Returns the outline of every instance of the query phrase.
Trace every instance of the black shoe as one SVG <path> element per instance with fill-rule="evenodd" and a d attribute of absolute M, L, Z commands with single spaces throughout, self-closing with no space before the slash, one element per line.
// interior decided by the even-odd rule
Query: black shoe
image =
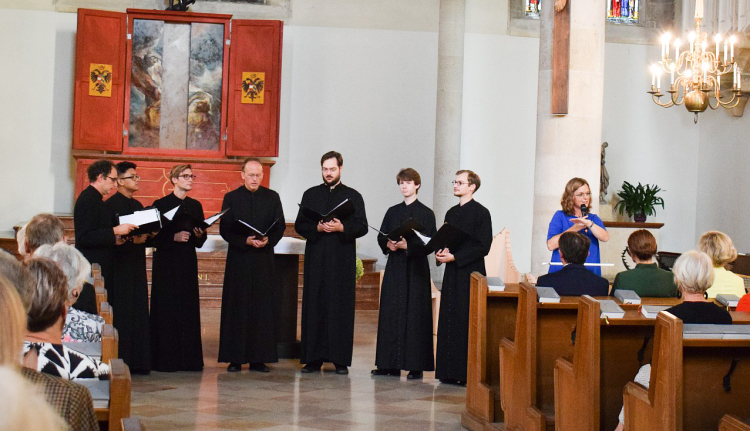
<path fill-rule="evenodd" d="M 407 379 L 410 380 L 415 380 L 422 379 L 423 377 L 423 372 L 421 371 L 410 371 L 407 376 Z"/>
<path fill-rule="evenodd" d="M 305 373 L 311 373 L 320 371 L 320 370 L 322 366 L 322 362 L 318 361 L 314 361 L 316 362 L 311 362 L 306 364 L 300 371 L 300 372 Z"/>
<path fill-rule="evenodd" d="M 334 362 L 336 369 L 335 373 L 341 375 L 347 375 L 349 374 L 348 367 L 343 365 L 335 364 Z"/>
<path fill-rule="evenodd" d="M 466 384 L 466 381 L 464 380 L 457 380 L 455 384 L 459 386 L 464 386 L 465 388 Z"/>
<path fill-rule="evenodd" d="M 396 369 L 382 369 L 378 368 L 371 371 L 371 375 L 376 376 L 400 376 L 400 370 Z"/>
<path fill-rule="evenodd" d="M 459 381 L 455 379 L 447 378 L 443 379 L 439 379 L 440 383 L 445 384 L 454 384 L 454 385 L 458 384 Z"/>
<path fill-rule="evenodd" d="M 226 370 L 229 372 L 240 372 L 241 370 L 241 366 L 243 366 L 239 363 L 230 363 Z"/>
<path fill-rule="evenodd" d="M 259 363 L 251 363 L 249 367 L 249 370 L 254 371 L 266 373 L 270 372 L 270 368 L 263 363 L 261 362 L 257 362 Z"/>

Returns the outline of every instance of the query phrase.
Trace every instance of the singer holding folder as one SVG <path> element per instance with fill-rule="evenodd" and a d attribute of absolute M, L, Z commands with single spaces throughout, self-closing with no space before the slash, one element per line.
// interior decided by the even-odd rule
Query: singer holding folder
<path fill-rule="evenodd" d="M 221 218 L 220 235 L 228 242 L 228 248 L 222 296 L 219 353 L 218 362 L 229 362 L 228 372 L 239 372 L 243 363 L 248 363 L 251 371 L 269 372 L 266 362 L 278 362 L 277 343 L 274 323 L 277 319 L 280 287 L 274 265 L 274 248 L 283 237 L 285 226 L 283 210 L 278 193 L 262 186 L 264 168 L 258 158 L 246 158 L 241 169 L 243 185 L 225 195 L 221 210 L 231 209 Z M 260 232 L 248 232 L 247 224 Z"/>
<path fill-rule="evenodd" d="M 154 239 L 156 250 L 153 255 L 152 284 L 150 318 L 152 366 L 153 370 L 164 372 L 181 371 L 200 371 L 203 367 L 203 357 L 201 335 L 197 257 L 195 249 L 201 247 L 207 239 L 206 232 L 197 227 L 190 230 L 174 227 L 167 222 Z M 203 220 L 204 215 L 202 206 L 200 202 L 187 196 L 188 191 L 192 190 L 195 177 L 189 164 L 174 166 L 169 175 L 174 188 L 173 193 L 155 201 L 154 205 L 162 215 L 178 207 L 174 220 L 183 212 L 197 220 Z"/>
<path fill-rule="evenodd" d="M 561 262 L 558 243 L 561 234 L 565 232 L 577 232 L 587 236 L 590 240 L 589 254 L 585 263 L 600 263 L 600 256 L 599 241 L 605 242 L 609 240 L 609 235 L 601 219 L 595 214 L 588 212 L 591 204 L 591 192 L 588 182 L 584 179 L 576 177 L 568 181 L 561 199 L 562 210 L 557 210 L 549 224 L 547 239 L 547 247 L 552 253 L 551 262 Z M 550 265 L 548 273 L 552 273 L 562 269 L 562 265 Z M 597 275 L 601 276 L 601 268 L 588 266 L 587 269 Z"/>

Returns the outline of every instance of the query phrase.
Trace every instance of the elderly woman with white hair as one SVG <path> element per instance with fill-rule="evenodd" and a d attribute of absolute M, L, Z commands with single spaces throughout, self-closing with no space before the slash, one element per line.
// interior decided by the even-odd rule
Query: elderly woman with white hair
<path fill-rule="evenodd" d="M 683 302 L 664 311 L 672 314 L 687 324 L 732 324 L 732 318 L 728 311 L 705 299 L 704 294 L 712 285 L 714 281 L 714 270 L 712 258 L 702 251 L 691 250 L 684 253 L 676 260 L 672 270 L 677 285 L 682 297 Z M 648 389 L 650 382 L 651 364 L 645 364 L 638 372 L 634 381 Z M 619 415 L 619 424 L 615 431 L 624 430 L 624 408 Z"/>
<path fill-rule="evenodd" d="M 53 245 L 44 244 L 34 251 L 34 257 L 45 257 L 57 263 L 64 273 L 67 280 L 67 290 L 68 294 L 66 300 L 67 311 L 63 334 L 63 341 L 77 341 L 100 342 L 104 319 L 100 316 L 82 311 L 72 307 L 79 295 L 85 281 L 91 270 L 91 265 L 75 247 L 62 243 L 57 243 Z"/>

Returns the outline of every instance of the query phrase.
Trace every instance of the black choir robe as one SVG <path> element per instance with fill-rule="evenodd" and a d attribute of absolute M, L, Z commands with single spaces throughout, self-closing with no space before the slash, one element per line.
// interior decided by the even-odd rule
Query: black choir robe
<path fill-rule="evenodd" d="M 112 278 L 112 269 L 113 255 L 116 239 L 113 229 L 113 216 L 105 206 L 102 194 L 90 184 L 79 196 L 74 207 L 75 246 L 86 258 L 91 263 L 98 263 L 101 267 L 106 289 Z"/>
<path fill-rule="evenodd" d="M 227 255 L 222 296 L 219 356 L 217 361 L 235 363 L 278 362 L 276 324 L 278 318 L 279 292 L 279 281 L 275 274 L 274 247 L 282 238 L 285 230 L 285 221 L 279 194 L 261 186 L 253 193 L 243 185 L 225 195 L 221 209 L 232 208 L 221 218 L 220 235 L 229 243 Z M 267 234 L 268 242 L 265 247 L 258 249 L 246 244 L 248 235 L 237 232 L 232 228 L 238 218 L 264 232 L 275 220 L 276 223 Z"/>
<path fill-rule="evenodd" d="M 145 244 L 137 244 L 129 241 L 114 248 L 113 257 L 113 277 L 111 281 L 106 283 L 108 294 L 108 301 L 114 309 L 113 324 L 118 331 L 119 337 L 119 355 L 133 372 L 144 373 L 150 371 L 150 340 L 147 275 L 146 267 Z M 133 198 L 129 198 L 118 192 L 106 201 L 105 205 L 115 217 L 131 214 L 136 211 L 142 210 L 143 206 L 139 201 Z M 114 223 L 119 224 L 116 218 Z"/>
<path fill-rule="evenodd" d="M 348 198 L 355 206 L 355 213 L 343 221 L 344 232 L 325 233 L 317 231 L 317 220 L 311 220 L 299 212 L 295 224 L 296 232 L 306 239 L 301 330 L 301 364 L 317 361 L 331 362 L 350 367 L 352 358 L 355 309 L 356 267 L 356 239 L 366 234 L 368 230 L 364 202 L 361 195 L 354 189 L 340 183 L 332 189 L 324 184 L 310 188 L 303 195 L 301 205 L 324 214 Z"/>
<path fill-rule="evenodd" d="M 455 226 L 469 234 L 470 238 L 455 250 L 450 250 L 456 259 L 446 265 L 442 284 L 436 355 L 436 379 L 453 379 L 465 382 L 467 373 L 468 335 L 470 292 L 470 278 L 472 272 L 477 271 L 486 276 L 484 258 L 489 252 L 492 241 L 491 217 L 489 211 L 478 202 L 471 200 L 462 206 L 457 204 L 446 213 L 445 222 Z"/>
<path fill-rule="evenodd" d="M 378 242 L 384 254 L 388 255 L 381 291 L 377 338 L 376 365 L 378 369 L 396 369 L 412 371 L 434 371 L 432 306 L 430 269 L 427 257 L 432 251 L 424 247 L 424 243 L 415 235 L 407 238 L 407 250 L 390 251 L 387 246 L 388 238 L 383 235 L 378 235 Z M 436 231 L 436 223 L 433 211 L 417 200 L 408 205 L 403 202 L 388 209 L 381 225 L 380 231 L 387 233 L 395 229 L 412 217 L 426 229 L 421 234 L 432 237 Z"/>
<path fill-rule="evenodd" d="M 154 239 L 155 250 L 153 257 L 150 328 L 151 341 L 152 369 L 158 371 L 198 371 L 203 369 L 203 356 L 201 338 L 200 311 L 196 247 L 201 247 L 207 239 L 206 233 L 197 238 L 192 232 L 189 241 L 184 243 L 174 241 L 174 233 L 167 224 Z M 187 196 L 183 201 L 174 195 L 170 194 L 154 202 L 154 206 L 163 214 L 181 204 L 180 212 L 185 211 L 202 221 L 204 217 L 202 206 L 198 201 Z"/>

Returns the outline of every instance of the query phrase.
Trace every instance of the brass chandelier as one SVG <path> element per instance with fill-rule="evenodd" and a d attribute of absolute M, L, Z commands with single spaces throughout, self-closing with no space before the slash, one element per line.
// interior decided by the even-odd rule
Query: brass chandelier
<path fill-rule="evenodd" d="M 666 108 L 684 103 L 687 110 L 695 113 L 695 123 L 699 112 L 703 112 L 709 107 L 714 110 L 721 106 L 728 109 L 735 108 L 743 97 L 741 87 L 741 71 L 735 60 L 734 48 L 737 38 L 733 35 L 722 38 L 722 34 L 717 34 L 713 37 L 716 49 L 708 49 L 708 34 L 700 31 L 703 14 L 703 0 L 696 0 L 695 29 L 688 34 L 689 49 L 680 52 L 681 40 L 676 38 L 673 42 L 669 33 L 662 35 L 661 61 L 651 66 L 652 78 L 651 88 L 648 92 L 656 104 Z M 661 75 L 662 71 L 670 76 L 670 84 L 666 92 L 670 94 L 665 102 L 661 102 Z M 723 80 L 731 73 L 732 90 L 722 92 L 721 85 Z M 674 51 L 674 58 L 670 57 L 670 45 Z M 720 53 L 723 39 L 723 57 Z"/>

